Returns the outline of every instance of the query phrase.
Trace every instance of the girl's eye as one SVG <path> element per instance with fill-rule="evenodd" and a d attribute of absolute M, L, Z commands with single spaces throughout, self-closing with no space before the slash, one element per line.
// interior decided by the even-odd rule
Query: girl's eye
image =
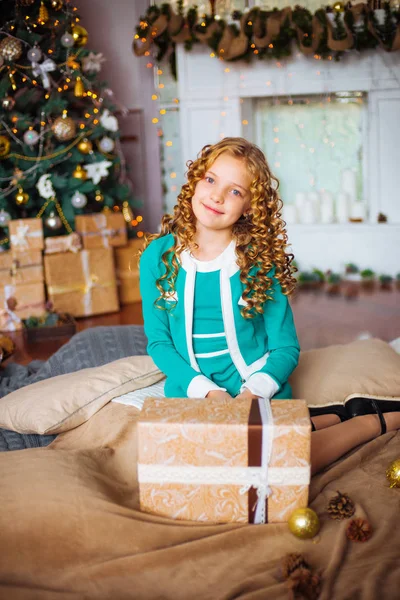
<path fill-rule="evenodd" d="M 208 176 L 206 176 L 205 179 L 208 183 L 210 183 L 214 182 L 214 179 L 212 177 Z"/>
<path fill-rule="evenodd" d="M 241 196 L 242 195 L 240 191 L 236 189 L 233 190 L 234 194 L 234 195 L 239 196 Z"/>

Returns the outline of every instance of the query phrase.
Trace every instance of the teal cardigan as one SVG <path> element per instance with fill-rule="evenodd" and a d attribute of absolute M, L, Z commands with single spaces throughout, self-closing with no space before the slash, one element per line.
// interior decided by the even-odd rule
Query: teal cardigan
<path fill-rule="evenodd" d="M 240 313 L 244 302 L 242 297 L 245 286 L 240 280 L 240 272 L 236 260 L 235 249 L 232 243 L 220 272 L 221 302 L 225 333 L 231 357 L 241 376 L 243 388 L 247 388 L 257 395 L 265 397 L 291 397 L 291 390 L 287 382 L 290 375 L 297 365 L 300 351 L 291 309 L 287 297 L 283 294 L 278 280 L 273 275 L 273 270 L 268 274 L 273 280 L 273 299 L 265 302 L 263 314 L 247 320 Z M 174 241 L 172 233 L 151 242 L 142 255 L 140 261 L 140 288 L 142 300 L 145 332 L 148 339 L 148 353 L 166 377 L 165 393 L 167 397 L 183 397 L 196 398 L 205 397 L 209 391 L 220 388 L 201 373 L 193 352 L 192 339 L 193 305 L 196 265 L 188 251 L 182 252 L 174 292 L 167 301 L 160 302 L 166 310 L 157 309 L 154 304 L 160 295 L 155 282 L 165 273 L 166 268 L 161 259 L 164 252 L 172 246 Z"/>

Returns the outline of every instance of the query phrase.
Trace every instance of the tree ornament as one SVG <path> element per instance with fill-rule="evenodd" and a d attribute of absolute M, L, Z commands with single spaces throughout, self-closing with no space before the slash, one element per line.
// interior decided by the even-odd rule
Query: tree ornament
<path fill-rule="evenodd" d="M 23 138 L 25 143 L 29 146 L 33 146 L 37 143 L 39 139 L 39 135 L 37 131 L 33 130 L 29 130 L 24 133 Z"/>
<path fill-rule="evenodd" d="M 18 0 L 18 3 L 22 6 L 30 6 L 36 1 L 34 0 Z"/>
<path fill-rule="evenodd" d="M 29 50 L 27 54 L 28 59 L 32 62 L 36 63 L 40 61 L 42 57 L 42 52 L 40 48 L 36 46 L 35 46 Z"/>
<path fill-rule="evenodd" d="M 327 510 L 329 514 L 332 519 L 341 520 L 345 518 L 349 518 L 353 515 L 355 511 L 355 507 L 353 502 L 347 494 L 343 494 L 337 490 L 337 495 L 330 500 L 328 505 Z"/>
<path fill-rule="evenodd" d="M 93 150 L 93 145 L 91 141 L 86 138 L 84 138 L 78 143 L 77 147 L 80 152 L 85 155 L 91 153 Z"/>
<path fill-rule="evenodd" d="M 3 209 L 0 209 L 0 227 L 5 228 L 3 227 L 7 227 L 10 220 L 11 220 L 11 216 L 8 212 Z"/>
<path fill-rule="evenodd" d="M 73 195 L 71 199 L 71 203 L 74 208 L 79 209 L 85 207 L 87 203 L 87 199 L 86 195 L 78 191 L 76 191 Z"/>
<path fill-rule="evenodd" d="M 343 2 L 338 1 L 333 4 L 333 8 L 334 12 L 339 13 L 345 12 L 344 11 L 345 7 Z"/>
<path fill-rule="evenodd" d="M 399 487 L 400 487 L 400 459 L 396 459 L 396 460 L 392 462 L 389 466 L 386 471 L 386 476 L 389 482 L 390 486 L 390 488 Z"/>
<path fill-rule="evenodd" d="M 4 37 L 0 44 L 0 55 L 5 59 L 9 61 L 14 61 L 18 59 L 22 54 L 22 46 L 21 42 L 17 39 L 10 37 Z"/>
<path fill-rule="evenodd" d="M 42 0 L 41 3 L 39 10 L 38 22 L 40 25 L 44 25 L 48 22 L 49 18 L 49 14 L 47 8 Z"/>
<path fill-rule="evenodd" d="M 74 39 L 72 35 L 73 34 L 66 32 L 61 38 L 61 43 L 63 47 L 67 48 L 71 48 L 74 44 Z"/>
<path fill-rule="evenodd" d="M 288 524 L 290 530 L 292 534 L 301 539 L 313 538 L 318 532 L 320 528 L 320 524 L 318 516 L 311 508 L 299 508 L 294 510 L 289 519 Z"/>
<path fill-rule="evenodd" d="M 76 133 L 76 125 L 73 119 L 64 115 L 56 118 L 51 128 L 56 138 L 60 141 L 67 141 L 75 137 Z"/>
<path fill-rule="evenodd" d="M 88 41 L 88 32 L 82 26 L 78 25 L 74 25 L 72 28 L 72 34 L 74 41 L 75 45 L 79 46 L 80 47 L 86 45 Z"/>
<path fill-rule="evenodd" d="M 101 69 L 101 64 L 106 60 L 101 52 L 96 54 L 94 52 L 90 52 L 87 56 L 82 59 L 82 68 L 83 72 L 94 72 L 99 73 Z"/>
<path fill-rule="evenodd" d="M 95 185 L 99 183 L 102 177 L 107 177 L 109 173 L 108 174 L 108 169 L 114 164 L 110 161 L 105 160 L 89 164 L 84 165 L 87 172 L 87 176 L 92 180 Z"/>
<path fill-rule="evenodd" d="M 84 85 L 80 77 L 78 76 L 75 83 L 74 89 L 74 93 L 75 97 L 83 97 L 85 90 Z"/>
<path fill-rule="evenodd" d="M 45 219 L 45 223 L 48 228 L 52 230 L 56 230 L 60 229 L 62 225 L 62 221 L 58 215 L 56 215 L 54 211 L 51 211 L 49 216 Z"/>
<path fill-rule="evenodd" d="M 43 174 L 39 179 L 36 185 L 39 192 L 40 196 L 46 199 L 49 199 L 55 196 L 55 191 L 52 183 L 50 174 Z"/>
<path fill-rule="evenodd" d="M 85 169 L 81 167 L 83 166 L 79 164 L 78 164 L 74 170 L 72 174 L 73 177 L 80 180 L 84 181 L 86 180 L 88 175 Z"/>
<path fill-rule="evenodd" d="M 9 110 L 9 111 L 13 109 L 15 105 L 15 99 L 11 96 L 6 96 L 2 99 L 1 104 L 3 109 L 5 110 Z"/>
<path fill-rule="evenodd" d="M 95 201 L 99 203 L 100 203 L 104 201 L 104 197 L 100 190 L 98 188 L 95 192 Z"/>
<path fill-rule="evenodd" d="M 105 109 L 100 117 L 100 122 L 103 127 L 109 131 L 115 132 L 118 131 L 118 123 L 117 118 L 113 115 L 112 115 L 108 109 Z"/>
<path fill-rule="evenodd" d="M 51 7 L 55 10 L 61 10 L 63 6 L 63 0 L 51 0 Z"/>
<path fill-rule="evenodd" d="M 6 136 L 2 135 L 0 135 L 0 159 L 3 158 L 7 157 L 9 153 L 11 145 L 10 141 Z"/>
<path fill-rule="evenodd" d="M 24 192 L 22 187 L 18 187 L 18 192 L 15 196 L 15 201 L 18 206 L 24 205 L 28 203 L 29 199 L 29 194 L 25 192 Z"/>
<path fill-rule="evenodd" d="M 351 520 L 346 530 L 346 535 L 349 540 L 353 541 L 364 542 L 369 540 L 372 534 L 372 528 L 369 522 L 365 519 L 360 518 L 356 518 Z"/>
<path fill-rule="evenodd" d="M 130 223 L 132 221 L 134 217 L 133 212 L 130 206 L 129 205 L 128 201 L 123 201 L 122 206 L 122 212 L 124 219 L 127 223 Z"/>
<path fill-rule="evenodd" d="M 15 71 L 9 71 L 8 76 L 10 80 L 11 86 L 13 91 L 16 91 L 17 89 L 17 87 L 14 76 Z"/>
<path fill-rule="evenodd" d="M 98 146 L 100 150 L 104 153 L 108 153 L 112 152 L 115 146 L 115 143 L 113 139 L 107 136 L 106 136 L 99 140 L 98 142 Z"/>

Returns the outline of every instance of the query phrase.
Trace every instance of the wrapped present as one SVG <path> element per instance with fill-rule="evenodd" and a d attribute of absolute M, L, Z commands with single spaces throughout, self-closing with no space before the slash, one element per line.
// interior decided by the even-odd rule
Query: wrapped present
<path fill-rule="evenodd" d="M 75 232 L 68 235 L 49 237 L 45 238 L 45 254 L 63 253 L 68 252 L 76 253 L 82 249 L 82 242 L 81 238 L 79 234 Z"/>
<path fill-rule="evenodd" d="M 22 329 L 22 325 L 21 320 L 33 316 L 41 316 L 45 311 L 45 295 L 44 283 L 34 283 L 14 285 L 5 285 L 0 288 L 0 331 L 13 331 Z"/>
<path fill-rule="evenodd" d="M 120 246 L 124 246 L 127 242 L 127 236 L 126 223 L 121 213 L 110 213 L 108 214 L 98 213 L 87 215 L 77 215 L 75 218 L 75 227 L 82 237 L 84 249 L 104 248 Z"/>
<path fill-rule="evenodd" d="M 44 259 L 46 283 L 49 298 L 52 302 L 55 312 L 67 312 L 74 316 L 86 316 L 118 311 L 119 307 L 117 294 L 114 263 L 112 249 L 84 250 L 75 254 L 71 253 L 61 254 L 45 255 Z"/>
<path fill-rule="evenodd" d="M 38 283 L 44 281 L 44 277 L 42 255 L 40 250 L 27 250 L 23 252 L 13 251 L 7 251 L 0 254 L 0 285 L 10 284 L 15 285 L 30 283 Z"/>
<path fill-rule="evenodd" d="M 9 229 L 10 245 L 13 250 L 24 251 L 30 249 L 43 249 L 44 243 L 42 221 L 40 218 L 27 219 L 11 220 L 8 225 Z"/>
<path fill-rule="evenodd" d="M 311 425 L 306 402 L 301 400 L 280 400 L 276 401 L 236 399 L 222 401 L 214 399 L 175 399 L 147 398 L 144 404 L 138 424 L 138 475 L 140 495 L 140 506 L 143 511 L 178 519 L 218 523 L 237 522 L 245 523 L 286 522 L 295 508 L 307 507 L 310 476 L 310 453 Z"/>
<path fill-rule="evenodd" d="M 127 304 L 137 302 L 141 300 L 139 286 L 139 273 L 138 262 L 139 256 L 138 252 L 143 248 L 144 243 L 143 239 L 131 239 L 127 246 L 116 248 L 115 253 L 116 271 L 119 297 L 121 304 Z"/>

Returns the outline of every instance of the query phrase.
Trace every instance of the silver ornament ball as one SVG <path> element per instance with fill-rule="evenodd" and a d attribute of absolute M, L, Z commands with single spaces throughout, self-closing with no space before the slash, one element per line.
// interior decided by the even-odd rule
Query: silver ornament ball
<path fill-rule="evenodd" d="M 28 146 L 32 146 L 36 144 L 38 142 L 39 136 L 38 132 L 34 130 L 29 130 L 24 133 L 23 137 L 24 141 Z"/>
<path fill-rule="evenodd" d="M 33 47 L 27 52 L 27 56 L 30 61 L 33 62 L 38 63 L 40 60 L 42 56 L 42 52 L 40 48 L 38 47 Z"/>
<path fill-rule="evenodd" d="M 11 220 L 11 216 L 8 212 L 3 209 L 0 209 L 0 227 L 7 227 L 10 220 Z"/>
<path fill-rule="evenodd" d="M 1 104 L 3 109 L 7 110 L 11 110 L 14 108 L 15 104 L 15 100 L 13 97 L 9 96 L 6 96 L 2 99 Z"/>
<path fill-rule="evenodd" d="M 115 143 L 113 139 L 109 137 L 105 136 L 99 142 L 99 147 L 102 152 L 106 152 L 107 153 L 112 152 L 115 146 Z"/>
<path fill-rule="evenodd" d="M 45 219 L 45 223 L 48 228 L 52 230 L 56 230 L 61 228 L 62 224 L 60 217 L 57 215 L 52 211 L 49 216 Z"/>
<path fill-rule="evenodd" d="M 78 191 L 73 194 L 73 195 L 71 199 L 71 203 L 74 208 L 79 209 L 84 207 L 87 203 L 87 199 L 86 195 Z"/>
<path fill-rule="evenodd" d="M 71 33 L 65 33 L 61 38 L 61 43 L 64 47 L 69 48 L 71 48 L 74 44 L 75 41 Z"/>

